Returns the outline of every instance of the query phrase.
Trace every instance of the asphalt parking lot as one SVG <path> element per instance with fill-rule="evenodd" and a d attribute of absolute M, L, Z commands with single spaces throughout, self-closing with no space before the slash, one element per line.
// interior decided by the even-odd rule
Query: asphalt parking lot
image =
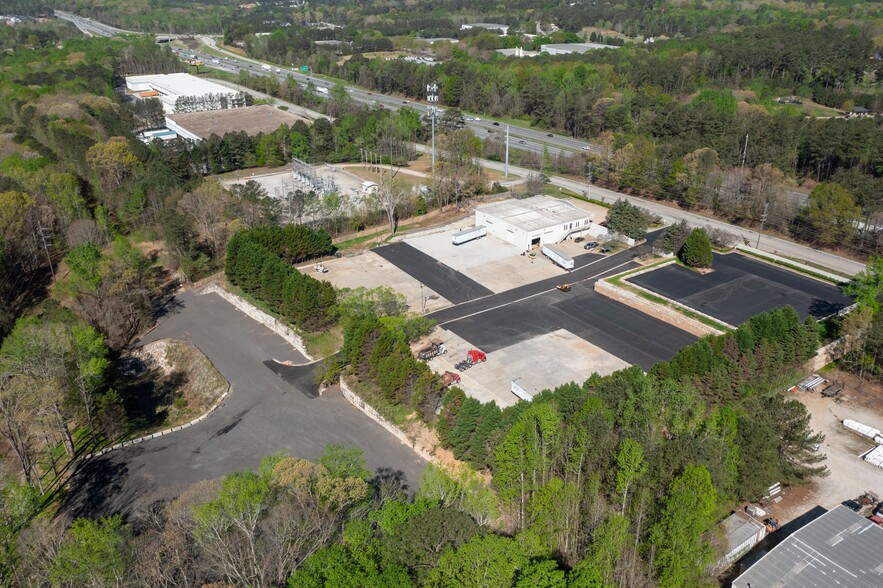
<path fill-rule="evenodd" d="M 492 291 L 470 278 L 406 243 L 402 242 L 374 249 L 373 251 L 452 303 L 457 304 L 493 294 Z"/>
<path fill-rule="evenodd" d="M 790 304 L 803 319 L 810 315 L 819 318 L 826 317 L 851 304 L 852 300 L 842 294 L 836 286 L 736 253 L 714 255 L 713 272 L 703 275 L 675 264 L 630 278 L 630 282 L 735 326 L 757 314 Z"/>
<path fill-rule="evenodd" d="M 571 292 L 560 292 L 554 287 L 563 279 L 551 278 L 430 314 L 443 328 L 451 331 L 487 353 L 493 352 L 529 339 L 565 329 L 624 361 L 647 370 L 659 361 L 670 359 L 680 348 L 695 341 L 696 337 L 664 322 L 594 292 L 593 283 L 598 280 L 639 266 L 630 261 L 630 251 L 606 257 L 588 256 L 578 261 L 578 268 L 566 276 L 572 286 Z M 537 361 L 547 361 L 552 358 L 537 357 Z M 587 366 L 586 378 L 591 372 L 591 367 Z M 555 358 L 564 361 L 568 358 Z"/>
<path fill-rule="evenodd" d="M 133 514 L 156 501 L 174 497 L 189 484 L 257 466 L 263 457 L 284 449 L 291 456 L 313 459 L 321 455 L 326 445 L 334 443 L 362 448 L 371 470 L 404 477 L 411 489 L 415 489 L 426 461 L 333 391 L 315 399 L 314 365 L 288 369 L 282 378 L 263 363 L 274 359 L 296 363 L 305 361 L 285 341 L 214 294 L 187 293 L 176 297 L 177 303 L 142 343 L 168 338 L 189 339 L 204 353 L 234 388 L 223 406 L 198 425 L 93 459 L 73 474 L 62 509 L 69 515 L 93 517 L 115 513 Z"/>

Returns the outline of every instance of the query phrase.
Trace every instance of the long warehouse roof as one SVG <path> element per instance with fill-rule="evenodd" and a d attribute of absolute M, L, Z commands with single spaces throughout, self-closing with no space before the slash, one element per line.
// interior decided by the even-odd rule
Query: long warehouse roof
<path fill-rule="evenodd" d="M 564 201 L 544 195 L 539 195 L 519 200 L 509 200 L 477 206 L 476 210 L 488 215 L 502 220 L 525 231 L 533 231 L 549 227 L 593 218 L 593 214 Z"/>

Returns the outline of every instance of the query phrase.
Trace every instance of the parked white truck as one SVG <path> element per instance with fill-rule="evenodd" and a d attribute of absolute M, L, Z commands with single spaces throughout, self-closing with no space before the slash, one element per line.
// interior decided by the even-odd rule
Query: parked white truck
<path fill-rule="evenodd" d="M 567 270 L 572 270 L 574 267 L 574 260 L 569 255 L 559 248 L 549 245 L 544 244 L 542 247 L 542 253 L 558 265 Z"/>
<path fill-rule="evenodd" d="M 452 236 L 452 243 L 455 245 L 459 245 L 484 236 L 487 234 L 487 230 L 484 225 L 480 225 L 454 233 Z"/>

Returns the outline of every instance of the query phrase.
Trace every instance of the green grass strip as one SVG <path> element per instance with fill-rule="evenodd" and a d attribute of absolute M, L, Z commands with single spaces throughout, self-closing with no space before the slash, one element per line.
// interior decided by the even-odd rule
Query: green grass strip
<path fill-rule="evenodd" d="M 739 251 L 748 255 L 768 262 L 776 265 L 790 269 L 814 278 L 836 285 L 840 285 L 849 282 L 849 278 L 844 276 L 843 280 L 836 280 L 826 275 L 817 273 L 798 265 L 792 264 L 773 258 L 768 257 L 753 251 L 741 249 Z M 831 272 L 835 274 L 840 272 Z"/>

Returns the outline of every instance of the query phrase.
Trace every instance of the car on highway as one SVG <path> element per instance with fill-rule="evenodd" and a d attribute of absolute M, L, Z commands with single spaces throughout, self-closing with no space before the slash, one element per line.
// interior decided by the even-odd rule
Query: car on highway
<path fill-rule="evenodd" d="M 521 144 L 525 144 L 525 141 L 523 140 L 519 140 L 518 143 Z"/>
<path fill-rule="evenodd" d="M 404 100 L 403 99 L 402 104 L 408 104 L 409 102 L 408 100 Z"/>
<path fill-rule="evenodd" d="M 551 133 L 547 133 L 546 137 L 547 136 L 548 137 L 552 137 L 555 136 Z"/>
<path fill-rule="evenodd" d="M 596 248 L 600 246 L 598 242 L 591 241 L 584 244 L 583 247 L 584 250 L 591 250 Z"/>
<path fill-rule="evenodd" d="M 496 121 L 495 120 L 492 124 L 495 126 L 500 126 L 500 123 Z"/>
<path fill-rule="evenodd" d="M 478 117 L 474 117 L 473 121 L 474 120 L 475 122 L 479 122 L 482 120 Z"/>
<path fill-rule="evenodd" d="M 367 92 L 367 95 L 371 96 L 372 94 L 373 96 L 372 92 Z M 309 79 L 308 77 L 307 79 Z"/>
<path fill-rule="evenodd" d="M 584 146 L 583 145 L 582 150 L 586 151 L 589 151 L 591 149 L 590 146 Z"/>

